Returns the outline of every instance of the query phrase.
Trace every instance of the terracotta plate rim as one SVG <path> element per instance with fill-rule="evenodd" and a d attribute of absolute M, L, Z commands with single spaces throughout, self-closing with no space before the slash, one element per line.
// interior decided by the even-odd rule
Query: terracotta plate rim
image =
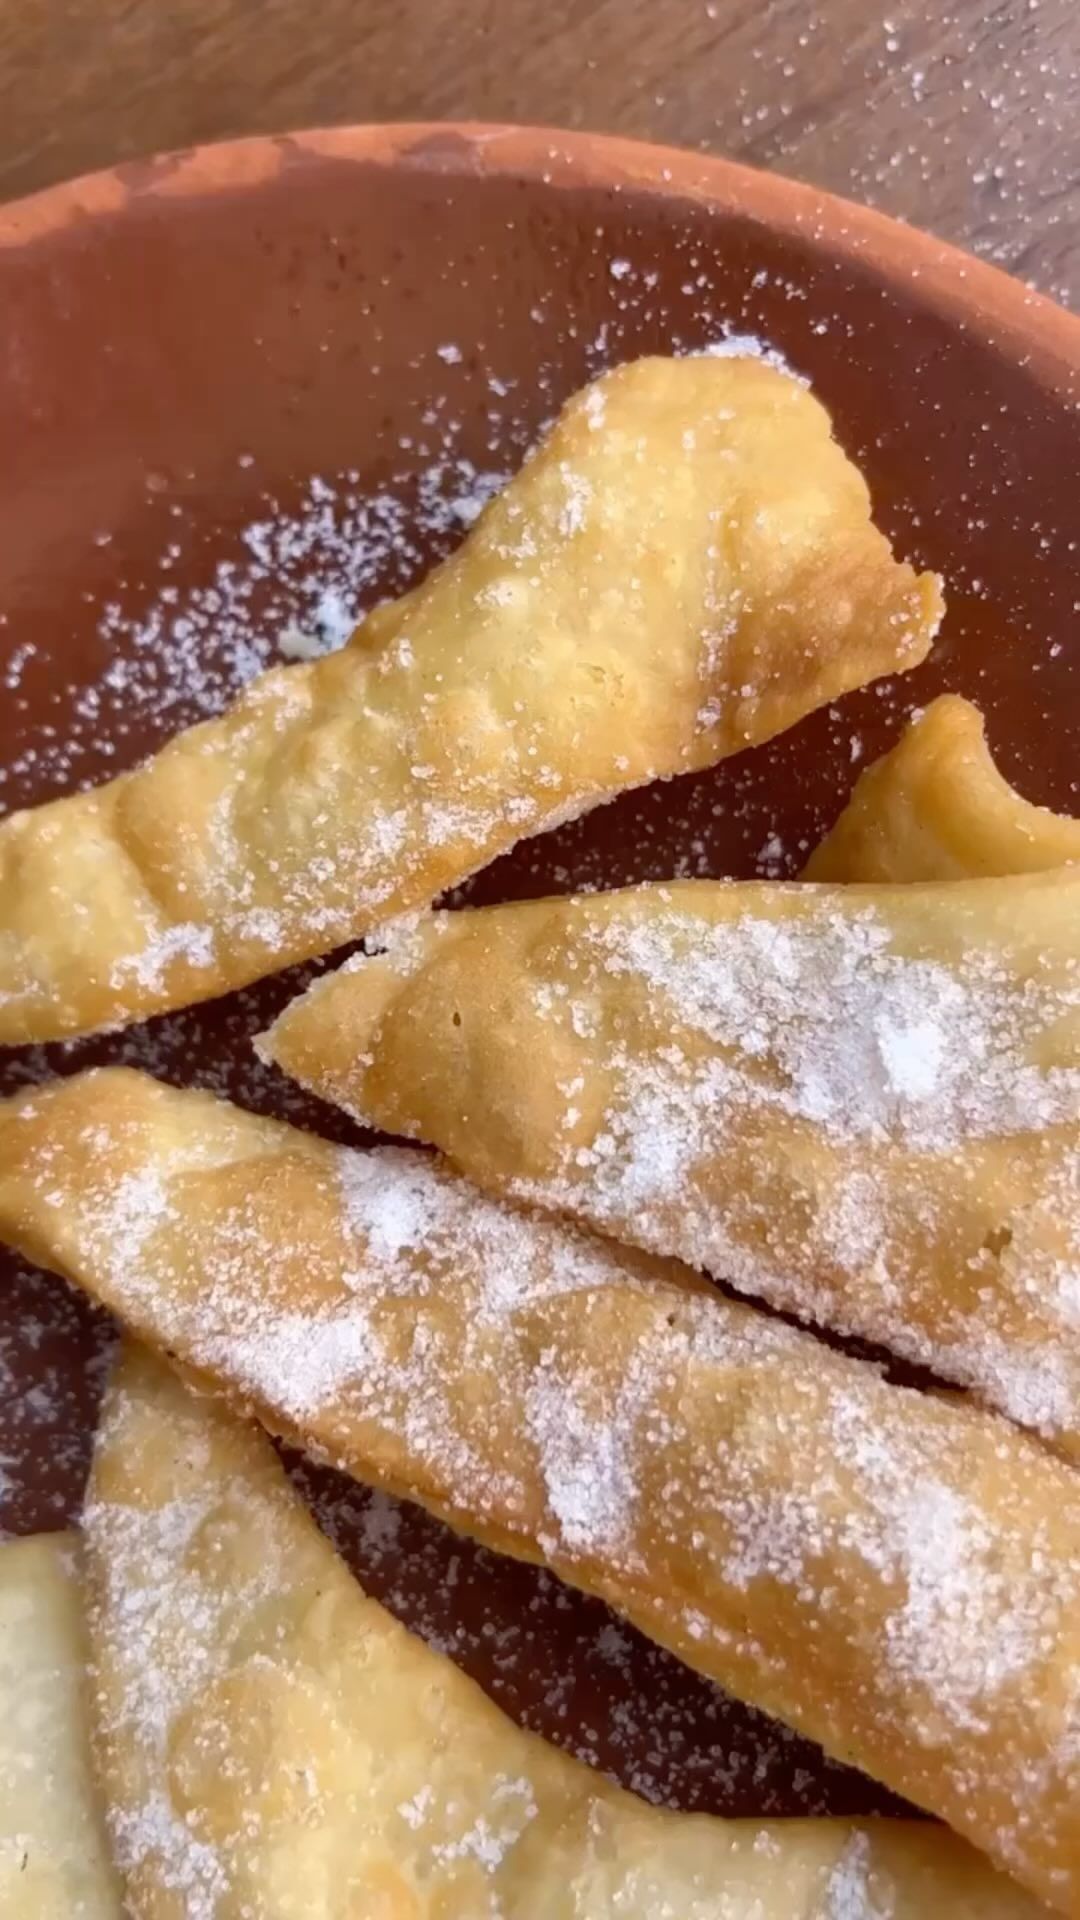
<path fill-rule="evenodd" d="M 148 198 L 162 206 L 263 185 L 284 172 L 332 160 L 445 176 L 537 179 L 552 192 L 584 188 L 652 195 L 676 203 L 688 203 L 790 236 L 837 263 L 859 264 L 963 330 L 1024 365 L 1046 384 L 1080 394 L 1080 318 L 1001 270 L 917 228 L 807 184 L 715 156 L 593 132 L 465 121 L 346 125 L 226 140 L 130 161 L 51 186 L 0 208 L 0 249 L 15 250 L 117 214 Z"/>

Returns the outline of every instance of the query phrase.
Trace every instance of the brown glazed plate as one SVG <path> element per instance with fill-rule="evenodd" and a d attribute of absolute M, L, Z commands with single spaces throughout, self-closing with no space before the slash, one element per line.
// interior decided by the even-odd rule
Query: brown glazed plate
<path fill-rule="evenodd" d="M 946 574 L 950 612 L 931 662 L 901 684 L 876 686 L 718 771 L 633 795 L 500 861 L 467 890 L 480 901 L 676 874 L 791 875 L 841 807 L 860 764 L 894 739 L 905 713 L 947 686 L 979 701 L 1002 767 L 1031 799 L 1075 812 L 1080 735 L 1080 322 L 947 246 L 809 189 L 713 160 L 603 138 L 497 127 L 360 128 L 250 141 L 125 166 L 0 211 L 0 809 L 33 803 L 120 770 L 181 726 L 214 710 L 299 632 L 334 636 L 378 597 L 400 591 L 449 546 L 561 401 L 595 371 L 630 356 L 700 347 L 733 332 L 766 340 L 812 383 L 871 482 L 878 518 L 906 557 Z M 894 1806 L 882 1791 L 715 1689 L 543 1573 L 476 1550 L 421 1514 L 297 1461 L 304 1491 L 370 1590 L 473 1673 L 510 1713 L 651 1796 L 691 1809 L 744 1813 L 844 1812 Z M 56 1281 L 10 1262 L 0 1285 L 0 1522 L 14 1533 L 54 1527 L 77 1513 L 110 1331 Z M 248 1042 L 296 986 L 295 976 L 120 1036 L 3 1056 L 1 1087 L 118 1057 L 350 1139 L 349 1126 L 258 1065 Z"/>

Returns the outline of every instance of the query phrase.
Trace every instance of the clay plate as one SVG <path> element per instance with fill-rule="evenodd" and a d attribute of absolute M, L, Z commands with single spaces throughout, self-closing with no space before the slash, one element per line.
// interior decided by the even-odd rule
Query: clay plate
<path fill-rule="evenodd" d="M 879 519 L 907 556 L 947 574 L 951 612 L 931 664 L 899 686 L 874 688 L 718 772 L 633 796 L 495 866 L 470 889 L 481 900 L 676 873 L 791 874 L 840 807 L 860 762 L 893 739 L 907 709 L 950 686 L 982 704 L 1002 765 L 1032 799 L 1074 810 L 1080 707 L 1077 590 L 1080 324 L 992 270 L 864 210 L 721 162 L 588 136 L 472 126 L 346 130 L 240 143 L 120 168 L 0 211 L 0 683 L 3 687 L 0 806 L 26 805 L 122 768 L 186 721 L 215 709 L 291 627 L 334 631 L 379 595 L 400 590 L 459 536 L 476 505 L 565 396 L 600 367 L 644 352 L 701 346 L 730 331 L 765 337 L 811 380 L 872 483 Z M 708 1686 L 543 1574 L 477 1551 L 414 1511 L 297 1465 L 317 1509 L 374 1593 L 452 1653 L 514 1714 L 646 1792 L 687 1807 L 751 1813 L 886 1808 L 887 1795 Z M 11 1267 L 0 1308 L 0 1517 L 14 1532 L 54 1526 L 77 1512 L 109 1331 L 53 1279 Z M 248 1042 L 296 983 L 281 982 L 114 1039 L 5 1056 L 2 1086 L 116 1056 L 348 1137 L 346 1126 L 255 1066 Z"/>

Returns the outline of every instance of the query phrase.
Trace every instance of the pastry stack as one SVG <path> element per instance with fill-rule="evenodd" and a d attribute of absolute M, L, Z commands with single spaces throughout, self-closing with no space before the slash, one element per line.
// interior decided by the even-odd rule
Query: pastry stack
<path fill-rule="evenodd" d="M 939 700 L 872 769 L 798 884 L 689 881 L 446 913 L 431 903 L 515 843 L 646 782 L 713 765 L 869 680 L 920 664 L 942 613 L 939 582 L 895 560 L 823 409 L 801 384 L 760 360 L 705 357 L 634 362 L 586 388 L 452 557 L 398 604 L 374 611 L 340 654 L 265 674 L 228 710 L 114 781 L 0 823 L 0 1041 L 11 1046 L 121 1026 L 222 993 L 359 938 L 362 948 L 294 1001 L 258 1043 L 263 1057 L 361 1123 L 413 1144 L 359 1151 L 120 1066 L 59 1078 L 0 1106 L 0 1236 L 107 1307 L 126 1332 L 102 1412 L 80 1533 L 0 1548 L 0 1607 L 14 1652 L 0 1676 L 0 1899 L 13 1912 L 220 1920 L 617 1920 L 1016 1920 L 1080 1912 L 1080 873 L 1080 826 L 1026 805 L 993 768 L 974 708 Z M 269 1434 L 597 1597 L 681 1660 L 935 1816 L 936 1821 L 731 1821 L 653 1808 L 508 1721 L 473 1683 L 365 1596 L 288 1483 Z M 893 1361 L 927 1370 L 924 1386 L 897 1384 Z"/>

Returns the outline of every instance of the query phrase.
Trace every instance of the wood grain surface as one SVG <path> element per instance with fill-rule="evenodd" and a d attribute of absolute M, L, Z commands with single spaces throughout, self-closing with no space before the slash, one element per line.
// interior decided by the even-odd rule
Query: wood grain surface
<path fill-rule="evenodd" d="M 588 127 L 706 149 L 790 173 L 874 205 L 970 247 L 1066 302 L 1080 297 L 1080 0 L 824 0 L 815 8 L 803 0 L 0 0 L 0 198 L 15 197 L 62 177 L 150 151 L 236 134 L 346 121 L 470 117 Z"/>

